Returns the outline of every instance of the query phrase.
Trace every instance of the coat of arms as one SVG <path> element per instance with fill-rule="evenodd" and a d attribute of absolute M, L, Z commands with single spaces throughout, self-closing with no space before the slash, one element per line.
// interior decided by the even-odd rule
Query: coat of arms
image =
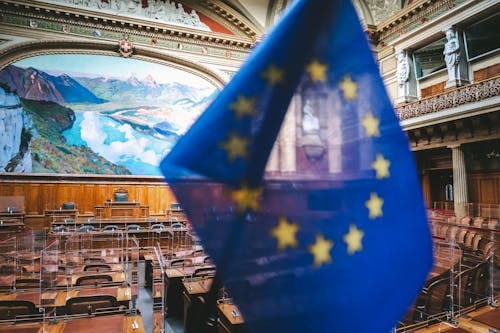
<path fill-rule="evenodd" d="M 124 39 L 119 41 L 119 51 L 122 55 L 124 57 L 130 57 L 133 51 L 133 46 L 132 42 L 127 39 Z"/>

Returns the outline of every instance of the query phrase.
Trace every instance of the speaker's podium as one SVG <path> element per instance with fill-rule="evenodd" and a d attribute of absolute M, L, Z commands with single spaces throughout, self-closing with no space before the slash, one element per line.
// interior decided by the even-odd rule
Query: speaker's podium
<path fill-rule="evenodd" d="M 114 200 L 108 200 L 104 202 L 104 206 L 98 207 L 103 210 L 103 217 L 111 219 L 116 218 L 132 218 L 147 217 L 148 206 L 141 206 L 139 202 L 133 201 L 129 201 L 128 193 L 125 189 L 120 189 L 114 192 Z M 101 214 L 96 214 L 99 216 Z"/>

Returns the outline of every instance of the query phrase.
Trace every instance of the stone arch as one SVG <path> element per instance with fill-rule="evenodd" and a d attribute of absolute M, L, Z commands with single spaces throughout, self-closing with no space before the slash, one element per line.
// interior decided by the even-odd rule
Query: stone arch
<path fill-rule="evenodd" d="M 8 48 L 0 50 L 0 70 L 12 63 L 19 60 L 39 55 L 54 54 L 92 54 L 121 57 L 118 51 L 118 43 L 109 41 L 69 40 L 42 40 L 38 41 L 33 41 L 17 43 Z M 195 75 L 213 84 L 216 88 L 220 89 L 227 83 L 229 79 L 226 74 L 205 66 L 196 62 L 148 48 L 139 46 L 134 46 L 134 51 L 132 56 L 134 59 L 147 61 L 169 66 Z"/>
<path fill-rule="evenodd" d="M 364 0 L 354 0 L 353 2 L 357 10 L 361 20 L 363 23 L 372 25 L 375 24 L 375 23 L 370 10 L 368 6 Z"/>

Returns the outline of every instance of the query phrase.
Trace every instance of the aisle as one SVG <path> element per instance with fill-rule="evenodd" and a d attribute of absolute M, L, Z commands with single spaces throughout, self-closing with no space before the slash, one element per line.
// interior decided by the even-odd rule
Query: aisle
<path fill-rule="evenodd" d="M 145 330 L 146 333 L 152 333 L 152 319 L 153 301 L 152 294 L 150 290 L 144 287 L 144 278 L 145 266 L 144 262 L 140 262 L 138 271 L 139 277 L 139 296 L 137 302 L 137 307 L 141 312 Z M 172 319 L 167 319 L 165 322 L 165 333 L 183 333 L 184 329 L 182 320 Z"/>

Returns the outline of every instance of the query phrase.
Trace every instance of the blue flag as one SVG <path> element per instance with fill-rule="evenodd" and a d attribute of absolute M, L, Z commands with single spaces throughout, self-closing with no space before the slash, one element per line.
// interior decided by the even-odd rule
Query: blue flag
<path fill-rule="evenodd" d="M 256 48 L 242 68 L 161 163 L 162 171 L 215 264 L 220 277 L 241 311 L 249 332 L 388 332 L 406 312 L 423 284 L 432 265 L 432 245 L 419 183 L 412 154 L 387 95 L 364 32 L 350 0 L 329 1 L 299 0 L 292 5 L 276 27 Z M 266 174 L 265 169 L 274 145 L 287 172 Z M 274 144 L 284 122 L 286 127 L 279 144 Z"/>

